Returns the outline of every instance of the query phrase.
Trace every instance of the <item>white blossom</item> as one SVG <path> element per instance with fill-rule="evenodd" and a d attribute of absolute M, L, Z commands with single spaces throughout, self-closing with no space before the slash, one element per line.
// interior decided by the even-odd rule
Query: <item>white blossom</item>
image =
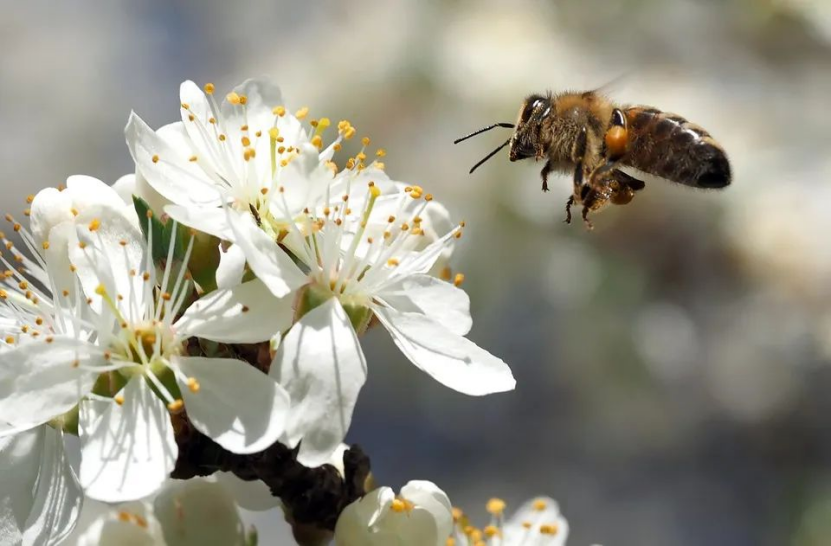
<path fill-rule="evenodd" d="M 449 544 L 456 546 L 565 546 L 569 532 L 569 524 L 560 512 L 557 502 L 548 497 L 538 497 L 527 501 L 506 521 L 504 514 L 506 504 L 502 499 L 494 498 L 488 501 L 487 510 L 491 515 L 491 522 L 482 529 L 473 526 L 468 518 L 457 508 L 453 508 L 454 527 Z"/>
<path fill-rule="evenodd" d="M 381 487 L 368 493 L 345 508 L 339 516 L 335 530 L 335 546 L 386 546 L 392 544 L 400 546 L 445 546 L 453 527 L 453 522 L 450 502 L 446 494 L 433 483 L 426 481 L 411 481 L 403 487 L 397 496 L 390 487 Z"/>

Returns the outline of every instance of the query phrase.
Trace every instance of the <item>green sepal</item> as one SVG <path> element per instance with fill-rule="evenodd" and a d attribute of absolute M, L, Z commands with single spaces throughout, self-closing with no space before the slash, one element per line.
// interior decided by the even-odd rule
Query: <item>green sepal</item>
<path fill-rule="evenodd" d="M 65 433 L 78 436 L 79 409 L 79 405 L 75 405 L 75 406 L 63 414 L 52 419 L 47 422 L 49 426 L 57 430 L 61 430 Z"/>

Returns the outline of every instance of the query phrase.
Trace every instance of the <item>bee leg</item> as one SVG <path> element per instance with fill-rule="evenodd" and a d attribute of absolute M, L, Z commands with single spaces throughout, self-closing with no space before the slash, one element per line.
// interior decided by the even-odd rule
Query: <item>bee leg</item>
<path fill-rule="evenodd" d="M 582 210 L 582 217 L 584 224 L 585 228 L 590 231 L 594 229 L 592 222 L 588 219 L 588 215 L 591 209 L 587 206 L 584 206 Z"/>
<path fill-rule="evenodd" d="M 549 158 L 541 172 L 542 182 L 542 192 L 548 192 L 549 190 L 547 179 L 550 172 L 554 171 L 553 161 Z"/>
<path fill-rule="evenodd" d="M 575 201 L 574 197 L 572 194 L 567 200 L 565 209 L 566 211 L 566 219 L 563 221 L 567 224 L 570 224 L 572 219 L 571 207 L 574 205 Z"/>

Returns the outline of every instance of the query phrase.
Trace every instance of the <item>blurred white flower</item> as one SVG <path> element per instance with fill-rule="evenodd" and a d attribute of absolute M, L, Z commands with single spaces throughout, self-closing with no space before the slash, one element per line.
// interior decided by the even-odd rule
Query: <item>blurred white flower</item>
<path fill-rule="evenodd" d="M 62 542 L 76 525 L 83 498 L 81 489 L 65 455 L 62 433 L 45 425 L 26 431 L 9 434 L 10 428 L 0 424 L 0 544 L 24 544 L 53 545 Z"/>
<path fill-rule="evenodd" d="M 451 539 L 447 545 L 462 546 L 564 546 L 568 537 L 569 529 L 567 520 L 560 514 L 558 504 L 550 497 L 539 497 L 525 502 L 506 522 L 504 516 L 505 502 L 496 498 L 490 500 L 487 504 L 487 510 L 491 515 L 491 522 L 482 529 L 474 528 L 463 513 L 455 508 L 453 513 L 455 525 Z"/>
<path fill-rule="evenodd" d="M 168 481 L 153 499 L 126 503 L 108 510 L 90 523 L 78 538 L 78 546 L 121 546 L 126 544 L 156 546 L 201 546 L 207 544 L 214 544 L 226 546 L 240 546 L 245 543 L 244 528 L 234 501 L 222 485 L 211 481 L 197 478 L 185 481 Z"/>
<path fill-rule="evenodd" d="M 390 487 L 381 487 L 370 492 L 360 499 L 347 506 L 339 516 L 335 530 L 335 545 L 340 546 L 385 546 L 393 544 L 400 546 L 445 546 L 453 528 L 453 521 L 450 502 L 446 494 L 433 483 L 426 481 L 411 481 L 401 489 L 400 494 L 396 496 Z"/>

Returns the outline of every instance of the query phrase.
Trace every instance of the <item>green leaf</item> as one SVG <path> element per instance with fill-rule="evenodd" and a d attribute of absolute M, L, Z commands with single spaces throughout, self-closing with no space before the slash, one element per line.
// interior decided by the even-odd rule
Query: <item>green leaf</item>
<path fill-rule="evenodd" d="M 164 230 L 164 226 L 161 222 L 155 215 L 147 202 L 143 199 L 134 195 L 133 198 L 134 206 L 137 213 L 144 237 L 147 239 L 151 236 L 148 230 L 152 233 L 152 255 L 155 262 L 166 257 L 167 253 L 167 247 L 164 243 L 164 239 L 163 234 Z"/>

